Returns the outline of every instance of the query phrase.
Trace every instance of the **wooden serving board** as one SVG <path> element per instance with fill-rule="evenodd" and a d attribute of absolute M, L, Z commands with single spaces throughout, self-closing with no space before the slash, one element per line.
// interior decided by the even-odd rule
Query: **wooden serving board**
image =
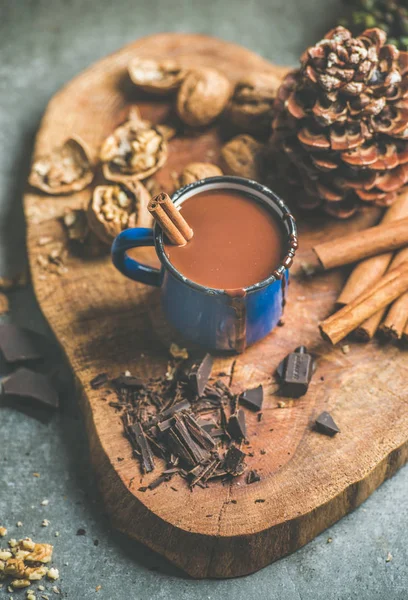
<path fill-rule="evenodd" d="M 43 272 L 37 257 L 46 250 L 37 243 L 43 235 L 68 244 L 59 218 L 67 207 L 79 207 L 90 198 L 91 188 L 72 196 L 55 198 L 27 189 L 24 200 L 28 231 L 28 250 L 34 287 L 41 309 L 61 344 L 77 380 L 90 443 L 90 451 L 104 501 L 116 527 L 160 553 L 194 577 L 231 577 L 251 573 L 300 547 L 364 501 L 383 482 L 408 460 L 407 353 L 393 346 L 381 347 L 375 342 L 365 346 L 351 343 L 347 354 L 320 341 L 316 323 L 329 314 L 346 273 L 335 272 L 305 281 L 294 268 L 284 326 L 240 356 L 223 356 L 216 359 L 215 372 L 226 370 L 236 391 L 263 383 L 267 392 L 261 423 L 252 415 L 247 415 L 250 445 L 247 465 L 260 471 L 261 482 L 247 485 L 241 477 L 224 486 L 221 481 L 191 492 L 182 480 L 165 483 L 153 491 L 142 492 L 137 489 L 157 476 L 157 472 L 141 478 L 139 466 L 123 433 L 119 415 L 103 398 L 103 390 L 93 391 L 88 382 L 99 373 L 107 370 L 113 377 L 127 369 L 143 376 L 164 374 L 168 359 L 167 343 L 172 340 L 165 327 L 151 327 L 151 316 L 158 304 L 158 292 L 125 279 L 112 267 L 109 257 L 84 260 L 69 253 L 66 263 L 68 271 L 63 277 Z M 137 95 L 128 81 L 125 67 L 132 56 L 178 57 L 185 65 L 209 65 L 222 70 L 232 81 L 256 69 L 282 74 L 284 70 L 241 47 L 202 35 L 163 34 L 142 39 L 92 66 L 62 89 L 49 103 L 37 136 L 35 155 L 43 154 L 72 134 L 80 135 L 89 145 L 95 159 L 102 140 L 126 117 L 129 106 L 137 102 L 144 117 L 162 122 L 170 106 L 164 101 Z M 282 358 L 300 344 L 305 344 L 316 354 L 318 367 L 307 395 L 297 400 L 284 399 L 286 406 L 278 408 L 277 386 L 272 374 Z M 164 190 L 172 187 L 171 174 L 193 160 L 218 161 L 222 139 L 216 128 L 171 140 L 169 161 L 157 176 Z M 348 223 L 299 217 L 301 256 L 313 243 L 370 225 L 379 217 L 377 210 L 367 210 Z M 312 431 L 313 421 L 322 410 L 330 410 L 342 432 L 332 439 Z"/>

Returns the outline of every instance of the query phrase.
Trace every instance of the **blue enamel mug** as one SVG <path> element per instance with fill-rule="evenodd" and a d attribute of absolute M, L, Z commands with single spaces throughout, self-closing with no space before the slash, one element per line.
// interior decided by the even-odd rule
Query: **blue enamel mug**
<path fill-rule="evenodd" d="M 173 194 L 172 201 L 179 208 L 184 201 L 201 192 L 219 189 L 236 191 L 262 204 L 274 213 L 284 232 L 284 257 L 281 264 L 268 278 L 235 293 L 227 290 L 212 289 L 189 280 L 171 264 L 165 252 L 161 227 L 156 225 L 154 229 L 136 228 L 126 229 L 117 236 L 112 245 L 112 259 L 115 266 L 121 273 L 137 282 L 161 288 L 162 305 L 166 318 L 186 339 L 212 350 L 242 352 L 245 348 L 261 339 L 271 332 L 278 323 L 282 315 L 290 268 L 297 248 L 297 230 L 294 218 L 283 201 L 268 188 L 254 181 L 238 177 L 220 176 L 198 181 L 181 188 Z M 128 255 L 127 251 L 133 248 L 154 245 L 161 264 L 161 270 L 140 263 Z"/>

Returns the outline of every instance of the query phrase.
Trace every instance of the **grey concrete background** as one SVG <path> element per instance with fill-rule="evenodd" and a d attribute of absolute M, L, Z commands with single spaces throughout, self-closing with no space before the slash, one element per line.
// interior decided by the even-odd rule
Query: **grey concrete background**
<path fill-rule="evenodd" d="M 183 600 L 231 599 L 332 600 L 406 600 L 408 596 L 408 548 L 406 543 L 408 522 L 408 469 L 404 469 L 382 487 L 360 508 L 296 553 L 249 577 L 226 581 L 195 581 L 187 578 L 158 556 L 112 530 L 103 511 L 88 459 L 86 438 L 73 391 L 66 378 L 62 412 L 46 423 L 8 407 L 0 407 L 0 523 L 6 525 L 12 537 L 28 536 L 55 544 L 55 565 L 60 568 L 61 578 L 58 584 L 62 597 L 77 599 L 157 600 L 171 598 Z M 341 11 L 340 0 L 156 0 L 0 0 L 0 275 L 15 272 L 24 264 L 25 256 L 21 197 L 34 135 L 47 101 L 60 86 L 92 62 L 139 36 L 166 30 L 203 32 L 238 42 L 279 63 L 295 64 L 301 51 L 329 28 Z M 11 294 L 13 320 L 40 331 L 48 332 L 31 292 L 26 290 Z M 25 591 L 9 594 L 4 587 L 0 591 L 0 598 L 24 598 Z M 40 526 L 44 517 L 51 522 L 47 529 Z M 86 529 L 86 536 L 76 536 L 78 528 Z M 0 374 L 5 375 L 5 366 L 0 362 Z M 41 506 L 42 499 L 49 499 L 48 506 Z M 385 562 L 390 551 L 393 560 Z"/>

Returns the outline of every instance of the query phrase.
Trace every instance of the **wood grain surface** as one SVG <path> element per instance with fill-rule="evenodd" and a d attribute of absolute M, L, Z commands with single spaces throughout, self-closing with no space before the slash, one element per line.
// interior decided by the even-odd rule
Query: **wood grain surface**
<path fill-rule="evenodd" d="M 305 280 L 298 267 L 312 244 L 376 223 L 378 211 L 366 209 L 349 223 L 299 217 L 301 247 L 289 289 L 284 325 L 240 356 L 217 356 L 215 370 L 229 372 L 232 387 L 238 391 L 263 382 L 267 393 L 261 423 L 248 414 L 249 467 L 258 469 L 262 481 L 249 485 L 240 477 L 227 485 L 217 482 L 205 489 L 190 491 L 182 480 L 165 483 L 153 491 L 141 492 L 137 489 L 156 477 L 157 472 L 142 478 L 128 442 L 123 435 L 120 417 L 98 391 L 90 389 L 89 381 L 103 370 L 114 376 L 127 369 L 143 376 L 164 374 L 168 359 L 168 344 L 174 337 L 160 317 L 158 292 L 125 279 L 112 267 L 109 257 L 85 260 L 69 252 L 65 262 L 69 270 L 61 277 L 43 271 L 37 257 L 45 251 L 38 241 L 47 235 L 69 246 L 60 219 L 65 209 L 81 207 L 90 199 L 91 188 L 70 196 L 48 197 L 28 188 L 24 200 L 31 274 L 39 304 L 64 351 L 75 375 L 89 438 L 91 458 L 99 480 L 101 495 L 115 527 L 163 555 L 194 577 L 232 577 L 250 573 L 297 549 L 364 501 L 382 482 L 406 462 L 408 455 L 408 398 L 406 378 L 407 353 L 394 346 L 349 344 L 349 352 L 331 348 L 320 339 L 316 324 L 330 313 L 347 272 L 338 271 Z M 138 95 L 127 80 L 126 65 L 132 56 L 178 57 L 185 65 L 204 65 L 218 67 L 233 81 L 251 71 L 260 69 L 280 74 L 285 70 L 238 46 L 201 35 L 165 34 L 144 38 L 95 64 L 63 88 L 49 103 L 38 133 L 34 156 L 44 154 L 73 134 L 82 136 L 96 159 L 101 142 L 126 116 L 129 106 L 138 104 L 143 116 L 157 122 L 164 120 L 169 111 L 169 102 Z M 171 141 L 169 161 L 156 177 L 166 191 L 173 187 L 172 173 L 194 160 L 218 161 L 224 134 L 216 126 L 200 132 L 191 132 Z M 307 395 L 297 400 L 279 398 L 273 373 L 283 357 L 301 343 L 307 345 L 317 358 L 317 369 Z M 332 440 L 313 431 L 313 421 L 322 410 L 329 410 L 342 431 Z M 150 250 L 140 254 L 154 260 Z"/>

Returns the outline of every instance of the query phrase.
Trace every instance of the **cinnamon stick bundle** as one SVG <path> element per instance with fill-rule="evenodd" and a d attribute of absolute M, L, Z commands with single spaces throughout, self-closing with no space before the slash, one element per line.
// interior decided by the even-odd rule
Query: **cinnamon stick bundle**
<path fill-rule="evenodd" d="M 361 324 L 355 331 L 355 336 L 359 341 L 366 342 L 370 341 L 374 336 L 388 308 L 384 307 Z M 408 248 L 404 248 L 396 253 L 389 267 L 389 272 L 396 268 L 404 262 L 408 260 Z"/>
<path fill-rule="evenodd" d="M 408 218 L 404 218 L 396 221 L 385 224 L 381 224 L 356 233 L 349 234 L 325 243 L 319 244 L 313 248 L 313 250 L 318 259 L 320 264 L 325 270 L 353 263 L 372 256 L 392 251 L 408 245 Z"/>
<path fill-rule="evenodd" d="M 179 211 L 166 193 L 162 192 L 149 201 L 148 209 L 162 229 L 169 241 L 173 244 L 181 246 L 185 245 L 193 236 L 193 231 Z"/>
<path fill-rule="evenodd" d="M 378 284 L 377 282 L 348 305 L 321 323 L 319 327 L 323 338 L 329 341 L 333 344 L 336 344 L 353 331 L 363 322 L 382 308 L 388 305 L 404 293 L 408 291 L 408 261 L 406 261 L 398 267 L 387 273 Z"/>
<path fill-rule="evenodd" d="M 336 303 L 338 307 L 344 306 L 356 298 L 362 292 L 374 282 L 380 280 L 381 276 L 385 273 L 391 262 L 392 258 L 392 251 L 384 254 L 380 254 L 362 261 L 354 268 L 338 298 Z M 408 217 L 408 190 L 405 190 L 398 198 L 388 209 L 385 213 L 381 221 L 382 225 L 407 217 Z M 378 321 L 377 327 L 381 320 L 381 317 Z"/>

